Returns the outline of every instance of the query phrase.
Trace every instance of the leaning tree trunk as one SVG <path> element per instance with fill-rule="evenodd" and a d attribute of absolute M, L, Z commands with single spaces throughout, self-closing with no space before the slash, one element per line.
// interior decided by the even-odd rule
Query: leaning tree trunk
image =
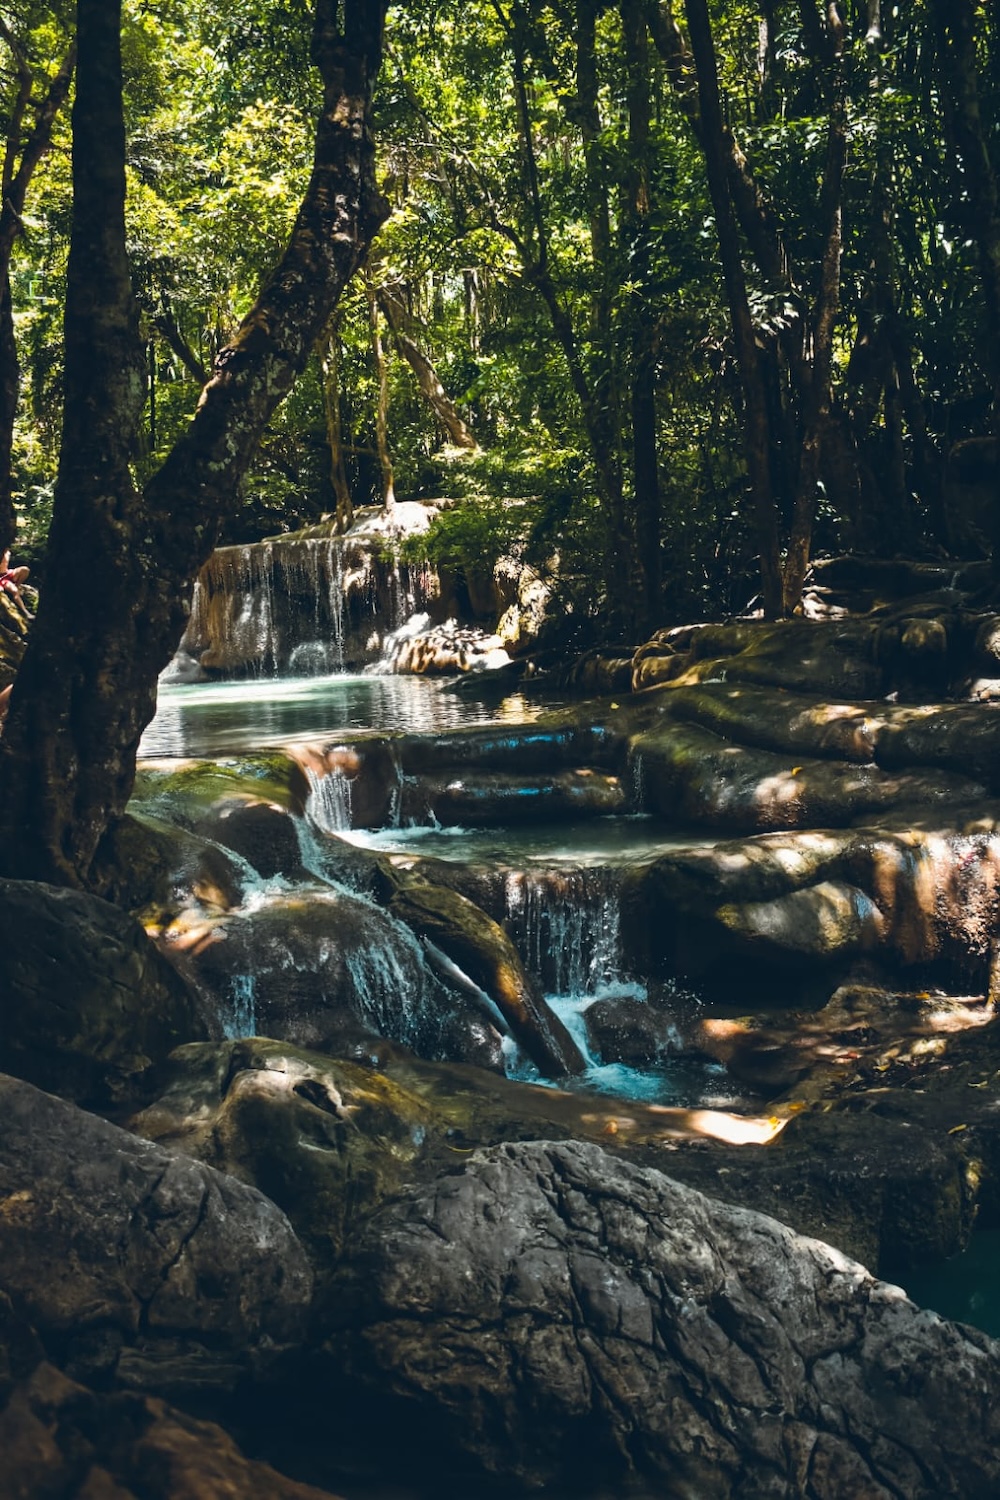
<path fill-rule="evenodd" d="M 139 737 L 155 711 L 157 677 L 182 634 L 197 570 L 210 554 L 267 421 L 300 372 L 387 210 L 375 189 L 369 120 L 372 84 L 381 58 L 382 0 L 343 0 L 341 29 L 335 0 L 317 0 L 313 53 L 325 86 L 311 178 L 284 256 L 233 341 L 218 356 L 195 417 L 141 497 L 133 487 L 127 465 L 144 393 L 144 370 L 124 243 L 124 132 L 122 123 L 119 14 L 113 0 L 79 0 L 80 56 L 74 122 L 74 219 L 66 316 L 65 428 L 44 597 L 15 686 L 0 755 L 0 867 L 5 873 L 100 889 L 101 845 L 131 795 Z"/>
<path fill-rule="evenodd" d="M 386 288 L 379 288 L 376 294 L 378 303 L 384 315 L 394 342 L 399 352 L 413 370 L 421 394 L 447 434 L 448 440 L 453 446 L 473 452 L 479 447 L 475 437 L 444 388 L 433 363 L 407 332 L 405 310 Z"/>
<path fill-rule="evenodd" d="M 369 314 L 370 339 L 377 380 L 376 421 L 376 445 L 381 479 L 382 503 L 386 511 L 391 511 L 395 504 L 394 473 L 388 437 L 388 372 L 379 324 L 379 312 L 373 282 L 369 274 L 366 278 L 366 291 Z"/>

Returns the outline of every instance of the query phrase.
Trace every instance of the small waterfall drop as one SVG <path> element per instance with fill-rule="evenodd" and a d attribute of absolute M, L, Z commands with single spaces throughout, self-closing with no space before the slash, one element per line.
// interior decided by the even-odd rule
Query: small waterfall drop
<path fill-rule="evenodd" d="M 642 814 L 645 809 L 645 763 L 641 751 L 630 748 L 627 765 L 628 803 L 630 811 L 634 814 Z"/>
<path fill-rule="evenodd" d="M 352 804 L 351 781 L 340 769 L 336 768 L 321 776 L 310 767 L 305 770 L 309 786 L 305 809 L 307 820 L 325 833 L 338 833 L 349 831 L 352 826 Z"/>
<path fill-rule="evenodd" d="M 223 1015 L 222 1022 L 223 1035 L 228 1040 L 235 1040 L 256 1035 L 256 1005 L 255 978 L 252 973 L 232 975 L 229 986 L 231 1009 L 228 1015 Z"/>
<path fill-rule="evenodd" d="M 506 922 L 528 968 L 538 976 L 547 994 L 556 995 L 593 996 L 609 986 L 627 982 L 623 971 L 618 872 L 606 867 L 574 869 L 510 871 L 506 879 Z"/>
<path fill-rule="evenodd" d="M 345 955 L 345 966 L 353 988 L 355 1013 L 375 1034 L 393 1037 L 404 1045 L 419 1049 L 429 1028 L 429 1019 L 434 1009 L 431 992 L 436 986 L 418 941 L 408 929 L 397 923 L 389 930 L 390 918 L 373 904 L 372 909 L 386 925 L 386 940 L 360 946 Z"/>

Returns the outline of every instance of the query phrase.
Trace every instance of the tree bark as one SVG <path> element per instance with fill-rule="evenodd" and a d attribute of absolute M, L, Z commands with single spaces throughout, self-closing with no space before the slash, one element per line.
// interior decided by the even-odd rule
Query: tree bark
<path fill-rule="evenodd" d="M 169 305 L 164 302 L 151 318 L 152 324 L 194 380 L 203 385 L 209 380 L 210 374 L 195 351 L 184 336 Z"/>
<path fill-rule="evenodd" d="M 805 391 L 805 407 L 800 465 L 792 521 L 782 578 L 783 612 L 790 615 L 799 609 L 809 560 L 819 485 L 823 471 L 824 439 L 832 417 L 833 342 L 840 297 L 842 250 L 842 201 L 847 152 L 847 128 L 845 86 L 842 64 L 844 41 L 843 25 L 835 5 L 829 5 L 825 48 L 830 71 L 830 93 L 827 152 L 819 204 L 825 229 L 818 287 L 811 322 L 811 357 Z"/>
<path fill-rule="evenodd" d="M 765 615 L 772 618 L 780 615 L 784 606 L 778 540 L 778 517 L 773 495 L 770 459 L 771 438 L 766 395 L 747 292 L 744 270 L 729 188 L 727 157 L 716 58 L 706 0 L 685 0 L 691 43 L 697 73 L 702 137 L 711 198 L 715 215 L 723 274 L 744 400 L 743 430 L 746 461 L 760 555 L 762 602 Z"/>
<path fill-rule="evenodd" d="M 947 129 L 962 166 L 963 183 L 969 202 L 968 230 L 976 242 L 981 272 L 987 331 L 986 343 L 996 412 L 1000 418 L 1000 183 L 993 165 L 980 96 L 976 44 L 978 5 L 972 0 L 933 0 L 932 11 L 938 27 L 938 44 Z"/>
<path fill-rule="evenodd" d="M 660 622 L 662 598 L 661 509 L 658 463 L 656 392 L 658 328 L 650 309 L 650 203 L 649 142 L 651 114 L 648 40 L 644 0 L 621 0 L 627 84 L 628 136 L 628 208 L 626 222 L 632 247 L 629 281 L 633 288 L 630 313 L 630 394 L 636 546 L 641 599 L 638 621 L 641 634 L 650 634 Z"/>
<path fill-rule="evenodd" d="M 377 381 L 376 422 L 376 450 L 378 455 L 382 489 L 382 503 L 388 511 L 395 505 L 394 474 L 388 439 L 388 383 L 386 361 L 380 333 L 378 305 L 373 282 L 369 274 L 366 280 L 366 291 L 369 314 L 370 339 Z"/>
<path fill-rule="evenodd" d="M 449 442 L 454 446 L 471 451 L 477 450 L 479 445 L 440 381 L 433 363 L 406 331 L 406 311 L 384 286 L 377 291 L 377 301 L 385 317 L 395 345 L 414 373 L 421 393 L 447 434 Z"/>
<path fill-rule="evenodd" d="M 335 523 L 336 531 L 342 535 L 350 526 L 354 516 L 353 500 L 346 472 L 342 425 L 339 368 L 339 331 L 337 320 L 333 318 L 325 338 L 321 359 L 323 382 L 323 394 L 327 439 L 330 456 L 330 478 L 336 504 Z"/>
<path fill-rule="evenodd" d="M 99 889 L 106 880 L 102 846 L 131 794 L 139 738 L 155 710 L 157 678 L 182 634 L 198 569 L 210 554 L 267 421 L 300 372 L 387 210 L 375 187 L 370 122 L 371 90 L 381 57 L 383 5 L 366 0 L 342 0 L 342 27 L 334 0 L 317 0 L 312 51 L 325 86 L 311 178 L 285 253 L 231 344 L 220 351 L 194 418 L 140 498 L 128 473 L 128 457 L 144 394 L 144 374 L 124 242 L 124 163 L 118 6 L 108 0 L 79 0 L 80 56 L 74 122 L 74 220 L 66 320 L 66 418 L 45 591 L 14 690 L 0 753 L 0 866 L 4 873 Z"/>
<path fill-rule="evenodd" d="M 991 156 L 989 136 L 983 117 L 977 57 L 977 12 L 982 8 L 970 0 L 934 0 L 931 9 L 936 23 L 946 130 L 962 167 L 962 184 L 970 209 L 966 230 L 976 242 L 981 275 L 985 322 L 983 346 L 988 375 L 992 386 L 994 436 L 1000 436 L 1000 181 Z M 994 580 L 1000 580 L 1000 484 L 993 498 L 990 528 Z"/>

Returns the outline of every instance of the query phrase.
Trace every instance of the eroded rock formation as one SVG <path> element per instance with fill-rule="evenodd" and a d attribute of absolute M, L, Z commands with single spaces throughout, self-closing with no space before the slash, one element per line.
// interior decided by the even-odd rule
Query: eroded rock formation
<path fill-rule="evenodd" d="M 472 1157 L 456 1174 L 405 1195 L 374 1216 L 341 1269 L 340 1320 L 329 1354 L 346 1389 L 360 1390 L 397 1423 L 408 1461 L 427 1462 L 427 1443 L 442 1441 L 483 1471 L 528 1482 L 609 1483 L 639 1474 L 655 1481 L 657 1494 L 766 1496 L 905 1495 L 911 1500 L 990 1496 L 1000 1483 L 998 1393 L 1000 1350 L 991 1340 L 915 1308 L 904 1295 L 821 1243 L 801 1238 L 771 1219 L 705 1198 L 656 1172 L 628 1167 L 588 1144 L 503 1145 Z"/>

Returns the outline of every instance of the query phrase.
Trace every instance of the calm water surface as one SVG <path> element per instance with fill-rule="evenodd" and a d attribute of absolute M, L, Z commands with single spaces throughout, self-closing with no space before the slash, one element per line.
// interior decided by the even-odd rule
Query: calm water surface
<path fill-rule="evenodd" d="M 374 674 L 336 674 L 319 677 L 298 677 L 159 686 L 157 714 L 143 735 L 140 758 L 209 758 L 276 746 L 297 738 L 362 730 L 430 733 L 498 722 L 528 723 L 566 699 L 554 698 L 543 701 L 514 692 L 498 701 L 495 694 L 471 695 L 466 685 L 460 694 L 446 681 L 413 676 L 382 676 Z"/>
<path fill-rule="evenodd" d="M 989 1229 L 972 1234 L 967 1250 L 941 1265 L 912 1272 L 906 1281 L 905 1289 L 909 1297 L 921 1306 L 928 1307 L 949 1319 L 974 1325 L 994 1338 L 1000 1338 L 1000 1229 Z"/>

